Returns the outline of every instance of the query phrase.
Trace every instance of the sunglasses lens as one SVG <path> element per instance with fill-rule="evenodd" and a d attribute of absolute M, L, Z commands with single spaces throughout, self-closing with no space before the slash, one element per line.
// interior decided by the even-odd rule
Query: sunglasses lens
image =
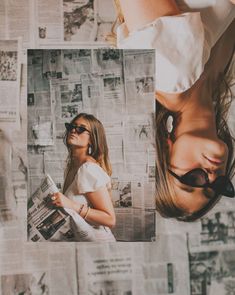
<path fill-rule="evenodd" d="M 217 178 L 214 184 L 214 188 L 217 193 L 232 198 L 234 197 L 234 188 L 232 183 L 228 178 L 224 176 L 221 176 Z"/>
<path fill-rule="evenodd" d="M 234 188 L 231 182 L 229 181 L 226 186 L 226 191 L 224 193 L 225 196 L 232 198 L 234 198 Z"/>
<path fill-rule="evenodd" d="M 203 186 L 208 182 L 207 175 L 204 170 L 200 169 L 197 169 L 190 171 L 184 175 L 182 179 L 184 183 L 189 185 L 192 186 Z"/>
<path fill-rule="evenodd" d="M 69 123 L 65 123 L 65 127 L 68 132 L 72 130 L 71 124 Z"/>
<path fill-rule="evenodd" d="M 80 134 L 86 131 L 87 130 L 83 127 L 81 126 L 77 126 L 79 127 L 76 127 L 76 131 L 79 135 Z"/>
<path fill-rule="evenodd" d="M 76 130 L 77 134 L 80 134 L 88 130 L 84 127 L 80 126 L 77 126 L 70 123 L 65 123 L 65 127 L 68 132 L 70 132 L 74 129 Z"/>

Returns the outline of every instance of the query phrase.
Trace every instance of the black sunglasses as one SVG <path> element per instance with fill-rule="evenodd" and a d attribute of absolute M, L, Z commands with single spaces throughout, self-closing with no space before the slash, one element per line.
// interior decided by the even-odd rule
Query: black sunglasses
<path fill-rule="evenodd" d="M 199 168 L 197 168 L 192 170 L 181 176 L 179 176 L 172 171 L 168 170 L 171 175 L 178 179 L 181 183 L 194 187 L 207 187 L 213 189 L 217 195 L 223 195 L 227 197 L 232 198 L 234 197 L 234 188 L 232 183 L 228 177 L 224 176 L 220 176 L 215 179 L 211 184 L 209 181 L 208 175 L 203 169 Z"/>
<path fill-rule="evenodd" d="M 90 131 L 83 126 L 78 126 L 74 124 L 70 123 L 65 123 L 65 127 L 68 133 L 69 132 L 70 132 L 74 129 L 75 130 L 77 134 L 81 134 L 86 131 L 89 133 Z"/>

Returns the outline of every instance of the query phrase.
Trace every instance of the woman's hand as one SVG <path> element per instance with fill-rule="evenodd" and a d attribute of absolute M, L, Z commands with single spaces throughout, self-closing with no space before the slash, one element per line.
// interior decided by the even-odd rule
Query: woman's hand
<path fill-rule="evenodd" d="M 81 206 L 74 201 L 70 199 L 61 193 L 59 192 L 51 194 L 51 201 L 54 206 L 65 208 L 72 209 L 76 211 L 79 211 L 80 207 Z"/>

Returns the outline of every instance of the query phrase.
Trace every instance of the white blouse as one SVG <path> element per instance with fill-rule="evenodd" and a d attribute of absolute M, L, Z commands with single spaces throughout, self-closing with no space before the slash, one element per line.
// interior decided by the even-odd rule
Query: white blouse
<path fill-rule="evenodd" d="M 118 48 L 127 49 L 156 49 L 156 90 L 171 93 L 178 93 L 186 91 L 195 83 L 202 73 L 205 65 L 209 58 L 211 49 L 233 20 L 235 16 L 235 5 L 231 4 L 229 0 L 208 0 L 206 1 L 192 0 L 181 1 L 177 1 L 180 8 L 184 13 L 174 16 L 165 16 L 158 18 L 152 22 L 137 30 L 132 32 L 128 32 L 125 22 L 117 28 L 117 44 Z"/>
<path fill-rule="evenodd" d="M 92 162 L 85 162 L 78 170 L 71 184 L 69 185 L 64 194 L 69 198 L 80 203 L 81 204 L 85 204 L 91 207 L 93 205 L 89 203 L 85 196 L 85 193 L 97 191 L 99 188 L 104 187 L 111 188 L 111 182 L 110 178 L 106 172 L 97 164 Z M 92 225 L 90 224 L 94 229 L 93 233 L 96 241 L 104 241 L 108 242 L 115 241 L 115 238 L 112 233 L 109 227 Z M 69 210 L 65 210 L 72 216 L 74 221 L 78 227 L 83 225 L 82 223 L 87 222 L 82 219 L 80 215 L 73 210 Z"/>
<path fill-rule="evenodd" d="M 105 186 L 108 188 L 112 187 L 111 186 L 111 182 L 110 178 L 106 172 L 97 164 L 92 162 L 86 162 L 82 165 L 81 165 L 76 174 L 73 181 L 67 189 L 65 193 L 66 197 L 72 197 L 76 195 L 81 195 L 82 198 L 86 198 L 82 195 L 88 192 L 92 192 L 96 191 L 100 188 Z"/>

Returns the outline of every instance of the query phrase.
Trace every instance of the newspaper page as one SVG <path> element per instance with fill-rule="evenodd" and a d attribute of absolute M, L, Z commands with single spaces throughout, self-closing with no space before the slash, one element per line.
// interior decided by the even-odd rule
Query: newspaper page
<path fill-rule="evenodd" d="M 79 44 L 85 46 L 103 45 L 107 44 L 105 40 L 108 34 L 111 30 L 112 25 L 115 20 L 115 10 L 112 1 L 104 0 L 81 0 L 77 1 L 73 0 L 72 1 L 64 0 L 51 0 L 47 1 L 43 0 L 35 0 L 34 10 L 35 16 L 35 33 L 37 46 L 46 46 L 54 44 L 61 44 L 61 46 Z"/>
<path fill-rule="evenodd" d="M 123 136 L 124 130 L 124 122 L 119 120 L 115 121 L 114 119 L 112 122 L 106 122 L 105 125 L 106 135 L 108 146 L 109 146 L 110 154 L 109 154 L 112 165 L 116 165 L 116 167 L 119 163 L 120 165 L 124 164 L 124 148 L 123 150 L 124 144 L 124 140 Z M 115 178 L 113 178 L 114 182 Z"/>
<path fill-rule="evenodd" d="M 96 4 L 94 0 L 90 0 L 70 1 L 63 0 L 63 8 L 64 30 L 64 41 L 94 41 L 97 29 L 97 19 L 96 21 L 97 13 L 97 9 L 95 5 Z"/>
<path fill-rule="evenodd" d="M 43 62 L 44 56 L 40 50 L 37 50 L 33 56 L 31 55 L 31 51 L 28 52 L 28 93 L 27 97 L 28 113 L 28 145 L 48 146 L 53 144 L 53 132 L 52 109 L 52 105 L 49 90 L 49 82 L 46 74 L 42 75 L 41 70 L 43 66 Z M 45 72 L 49 76 L 51 72 L 48 68 Z M 34 89 L 34 82 L 32 81 L 37 81 L 36 87 Z"/>
<path fill-rule="evenodd" d="M 12 1 L 6 0 L 2 0 L 0 4 L 0 39 L 15 39 L 22 38 L 22 42 L 23 48 L 28 48 L 32 46 L 33 40 L 33 30 L 31 30 L 32 26 L 31 27 L 31 22 L 33 19 L 33 1 L 26 0 Z"/>
<path fill-rule="evenodd" d="M 60 294 L 58 295 L 70 294 L 74 295 L 78 294 L 77 287 L 76 272 L 77 272 L 75 260 L 76 260 L 74 243 L 60 244 L 54 244 L 42 243 L 38 244 L 25 242 L 24 238 L 24 228 L 19 220 L 12 222 L 8 223 L 1 227 L 0 234 L 0 247 L 1 251 L 0 256 L 0 295 L 15 294 L 41 294 L 45 295 L 52 294 Z"/>
<path fill-rule="evenodd" d="M 233 199 L 224 198 L 207 215 L 200 219 L 191 231 L 188 230 L 188 239 L 189 253 L 191 294 L 194 295 L 198 294 L 202 295 L 219 294 L 229 294 L 234 292 L 235 288 L 234 270 L 235 264 L 235 252 L 234 248 L 235 242 L 235 211 Z"/>
<path fill-rule="evenodd" d="M 22 294 L 28 294 L 25 292 L 31 292 L 34 294 L 40 292 L 40 294 L 45 295 L 49 294 L 48 279 L 47 274 L 44 272 L 34 272 L 32 273 L 14 274 L 2 275 L 1 277 L 1 281 L 2 291 L 0 294 L 15 294 L 13 293 Z"/>
<path fill-rule="evenodd" d="M 153 95 L 155 87 L 155 56 L 153 50 L 124 50 L 124 60 L 125 82 L 125 88 L 127 99 L 127 108 L 130 113 L 136 112 L 136 109 L 144 113 L 151 113 L 153 109 L 154 100 L 147 99 Z M 135 64 L 139 64 L 140 66 L 136 68 Z"/>
<path fill-rule="evenodd" d="M 184 236 L 176 235 L 170 236 L 162 235 L 156 243 L 143 243 L 113 244 L 97 245 L 91 244 L 78 246 L 77 249 L 78 278 L 79 294 L 127 294 L 140 295 L 144 294 L 148 295 L 157 294 L 179 294 L 186 295 L 190 294 L 188 256 L 187 258 L 186 240 Z"/>
<path fill-rule="evenodd" d="M 55 43 L 60 43 L 63 39 L 63 0 L 36 0 L 35 3 L 35 29 L 36 43 L 38 47 L 40 44 Z"/>
<path fill-rule="evenodd" d="M 137 208 L 115 208 L 116 218 L 117 219 L 115 228 L 113 230 L 114 236 L 118 237 L 118 241 L 155 241 L 155 210 L 145 210 Z"/>
<path fill-rule="evenodd" d="M 26 212 L 27 197 L 26 184 L 28 171 L 27 170 L 26 138 L 27 140 L 26 131 L 27 133 L 26 124 L 27 115 L 26 112 L 26 99 L 27 93 L 24 81 L 26 81 L 26 72 L 22 71 L 25 76 L 22 80 L 20 95 L 20 103 L 19 112 L 21 120 L 19 127 L 13 123 L 6 122 L 5 126 L 1 125 L 2 131 L 0 131 L 0 156 L 1 192 L 0 219 L 3 226 L 12 220 L 21 219 L 25 220 Z M 25 65 L 24 69 L 26 69 Z"/>
<path fill-rule="evenodd" d="M 68 215 L 62 210 L 53 208 L 51 205 L 51 201 L 50 194 L 53 193 L 58 192 L 58 190 L 51 178 L 50 178 L 48 174 L 42 182 L 40 186 L 34 193 L 30 199 L 28 203 L 28 239 L 35 242 L 39 241 L 50 240 L 57 240 L 63 236 L 69 239 L 72 234 L 70 228 Z M 65 230 L 61 230 L 61 227 L 65 228 Z M 57 237 L 59 234 L 59 238 Z M 67 224 L 67 231 L 66 229 Z"/>
<path fill-rule="evenodd" d="M 21 69 L 20 54 L 20 42 L 17 40 L 0 40 L 0 89 L 1 93 L 0 102 L 1 107 L 0 110 L 0 128 L 6 128 L 10 125 L 12 127 L 14 126 L 19 128 L 20 120 L 19 110 L 20 88 L 20 75 Z"/>
<path fill-rule="evenodd" d="M 6 3 L 6 12 L 7 10 L 6 18 L 8 33 L 8 34 L 7 38 L 14 39 L 20 36 L 21 36 L 24 48 L 30 47 L 30 46 L 32 42 L 32 31 L 30 31 L 31 19 L 32 10 L 31 1 L 27 0 L 11 1 L 7 0 Z"/>
<path fill-rule="evenodd" d="M 107 0 L 81 0 L 77 1 L 59 0 L 24 0 L 16 1 L 2 0 L 0 4 L 0 39 L 14 39 L 20 37 L 22 38 L 23 49 L 57 46 L 72 46 L 76 45 L 93 47 L 102 46 L 107 46 L 106 38 L 110 32 L 116 17 L 113 1 Z"/>
<path fill-rule="evenodd" d="M 234 269 L 235 263 L 234 259 L 235 255 L 234 247 L 232 248 L 221 248 L 214 249 L 208 248 L 208 250 L 204 250 L 190 253 L 190 260 L 191 294 L 194 295 L 227 294 L 233 294 L 235 289 Z"/>
<path fill-rule="evenodd" d="M 39 188 L 37 189 L 29 200 L 28 205 L 28 240 L 35 242 L 46 241 L 97 241 L 97 236 L 93 227 L 89 224 L 78 214 L 74 210 L 66 208 L 57 208 L 52 205 L 51 200 L 50 194 L 53 193 L 58 192 L 58 189 L 53 181 L 49 175 L 46 175 Z"/>
<path fill-rule="evenodd" d="M 6 37 L 6 6 L 5 1 L 1 1 L 0 4 L 0 39 L 5 39 Z"/>
<path fill-rule="evenodd" d="M 0 221 L 2 221 L 3 222 L 12 218 L 12 210 L 14 210 L 16 206 L 15 201 L 13 197 L 13 191 L 11 183 L 12 179 L 11 169 L 12 155 L 12 149 L 9 143 L 6 139 L 2 131 L 0 129 Z"/>

